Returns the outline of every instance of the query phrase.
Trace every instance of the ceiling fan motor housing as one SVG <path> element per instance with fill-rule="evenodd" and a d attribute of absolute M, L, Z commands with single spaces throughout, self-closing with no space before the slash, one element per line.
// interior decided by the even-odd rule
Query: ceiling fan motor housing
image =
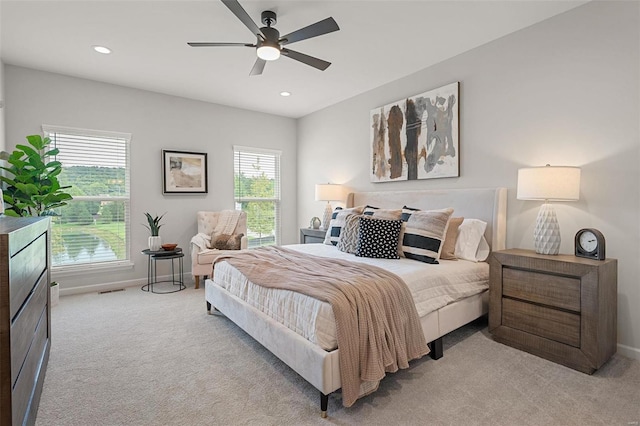
<path fill-rule="evenodd" d="M 271 11 L 263 11 L 261 14 L 261 20 L 262 24 L 268 27 L 276 24 L 277 22 L 277 16 L 275 12 Z"/>
<path fill-rule="evenodd" d="M 263 34 L 265 38 L 265 42 L 269 42 L 269 44 L 273 44 L 278 45 L 279 37 L 279 33 L 280 34 L 278 30 L 272 27 L 262 27 L 260 29 Z"/>

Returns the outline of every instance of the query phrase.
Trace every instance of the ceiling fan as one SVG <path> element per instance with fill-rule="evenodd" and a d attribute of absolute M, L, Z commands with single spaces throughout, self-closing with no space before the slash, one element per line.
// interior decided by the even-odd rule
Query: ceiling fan
<path fill-rule="evenodd" d="M 280 37 L 279 31 L 273 27 L 277 21 L 277 13 L 270 11 L 263 11 L 261 15 L 261 21 L 264 27 L 259 28 L 239 3 L 235 0 L 221 0 L 236 16 L 257 38 L 256 44 L 244 43 L 206 42 L 187 42 L 190 47 L 242 46 L 255 48 L 258 57 L 250 73 L 251 76 L 262 74 L 267 61 L 276 60 L 282 55 L 306 64 L 323 71 L 329 67 L 331 63 L 284 47 L 282 46 L 339 30 L 338 26 L 334 19 L 330 17 Z"/>

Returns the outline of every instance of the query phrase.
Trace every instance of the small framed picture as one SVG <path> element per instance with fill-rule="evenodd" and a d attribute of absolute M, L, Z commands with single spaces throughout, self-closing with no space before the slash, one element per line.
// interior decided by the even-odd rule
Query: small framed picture
<path fill-rule="evenodd" d="M 181 151 L 166 150 L 162 150 L 163 166 L 163 193 L 167 194 L 176 193 L 208 193 L 207 160 L 207 153 L 201 153 Z"/>

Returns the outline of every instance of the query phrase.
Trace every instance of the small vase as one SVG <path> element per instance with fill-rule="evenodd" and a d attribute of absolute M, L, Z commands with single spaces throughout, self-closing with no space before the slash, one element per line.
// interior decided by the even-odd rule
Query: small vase
<path fill-rule="evenodd" d="M 159 251 L 161 248 L 162 243 L 161 238 L 160 236 L 150 236 L 148 240 L 148 244 L 150 252 L 151 251 Z"/>

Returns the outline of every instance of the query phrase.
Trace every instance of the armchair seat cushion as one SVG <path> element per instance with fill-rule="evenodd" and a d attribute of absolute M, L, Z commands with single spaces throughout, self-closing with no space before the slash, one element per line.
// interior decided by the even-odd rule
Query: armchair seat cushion
<path fill-rule="evenodd" d="M 207 265 L 211 266 L 216 258 L 220 256 L 225 254 L 232 253 L 237 253 L 237 250 L 226 250 L 210 249 L 206 249 L 197 253 L 196 258 L 196 263 L 200 265 Z"/>

